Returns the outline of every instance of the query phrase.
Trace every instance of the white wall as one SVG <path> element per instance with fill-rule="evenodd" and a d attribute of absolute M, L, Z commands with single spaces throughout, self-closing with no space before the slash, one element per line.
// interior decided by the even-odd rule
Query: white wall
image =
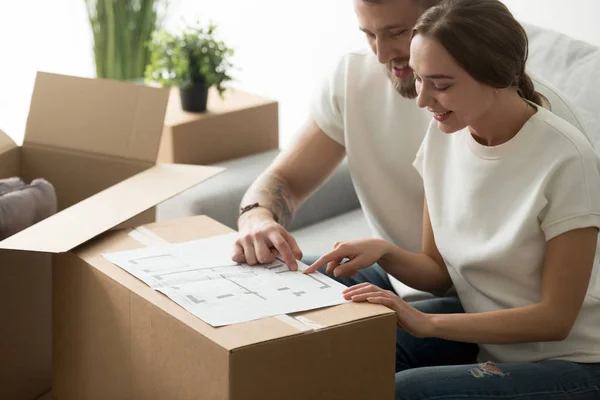
<path fill-rule="evenodd" d="M 84 0 L 0 0 L 0 129 L 4 131 L 18 143 L 22 141 L 25 125 L 26 113 L 28 108 L 36 71 L 40 70 L 82 76 L 94 76 L 94 66 L 91 46 L 91 33 L 87 20 Z"/>
<path fill-rule="evenodd" d="M 600 46 L 600 0 L 503 0 L 511 10 L 516 18 L 528 22 L 550 29 L 565 33 L 575 38 L 587 41 L 596 45 Z"/>
<path fill-rule="evenodd" d="M 235 86 L 277 99 L 280 103 L 280 122 L 281 144 L 285 146 L 305 117 L 312 87 L 335 58 L 350 48 L 363 45 L 363 39 L 357 27 L 350 0 L 177 0 L 169 26 L 197 18 L 203 21 L 211 19 L 219 24 L 222 39 L 237 49 L 236 64 L 242 69 L 236 73 L 238 80 Z M 83 0 L 0 0 L 0 127 L 20 143 L 24 132 L 25 119 L 36 70 L 86 76 L 94 76 L 90 32 Z M 595 19 L 600 13 L 600 0 L 505 0 L 517 18 L 564 32 L 600 45 L 600 30 Z"/>
<path fill-rule="evenodd" d="M 280 102 L 280 144 L 285 145 L 305 119 L 312 86 L 322 77 L 324 71 L 340 55 L 352 48 L 363 44 L 363 35 L 357 28 L 351 0 L 181 0 L 176 15 L 188 15 L 188 20 L 198 16 L 203 20 L 211 18 L 219 23 L 222 38 L 237 49 L 236 63 L 242 69 L 237 73 L 238 87 L 276 99 Z M 178 18 L 169 25 L 176 25 Z"/>

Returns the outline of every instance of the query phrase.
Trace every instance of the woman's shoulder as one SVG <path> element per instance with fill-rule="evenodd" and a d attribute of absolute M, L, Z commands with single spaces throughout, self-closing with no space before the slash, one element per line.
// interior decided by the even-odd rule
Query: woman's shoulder
<path fill-rule="evenodd" d="M 588 136 L 590 132 L 586 132 L 584 125 L 581 118 L 581 110 L 560 91 L 549 82 L 529 71 L 528 74 L 534 83 L 536 90 L 544 96 L 545 96 L 548 101 L 553 113 L 571 124 Z"/>
<path fill-rule="evenodd" d="M 538 111 L 532 118 L 533 126 L 540 143 L 545 151 L 554 151 L 564 156 L 573 156 L 598 158 L 589 139 L 583 132 L 568 122 L 547 109 L 537 106 Z"/>

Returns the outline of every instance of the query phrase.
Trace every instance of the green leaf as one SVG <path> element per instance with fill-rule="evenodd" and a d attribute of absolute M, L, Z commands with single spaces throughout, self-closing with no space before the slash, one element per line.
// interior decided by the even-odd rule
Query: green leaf
<path fill-rule="evenodd" d="M 126 80 L 144 77 L 146 66 L 150 61 L 150 50 L 146 47 L 153 33 L 159 29 L 163 20 L 164 14 L 168 8 L 169 0 L 85 0 L 94 41 L 94 55 L 97 77 L 104 78 Z"/>
<path fill-rule="evenodd" d="M 217 40 L 215 36 L 218 27 L 212 23 L 205 27 L 199 24 L 187 27 L 177 34 L 172 34 L 164 30 L 157 32 L 153 35 L 148 47 L 151 53 L 150 63 L 146 67 L 145 77 L 147 82 L 156 82 L 166 87 L 172 86 L 185 88 L 203 81 L 207 87 L 215 86 L 221 96 L 225 90 L 223 83 L 233 80 L 228 73 L 233 67 L 230 58 L 234 55 L 234 51 L 221 41 Z"/>

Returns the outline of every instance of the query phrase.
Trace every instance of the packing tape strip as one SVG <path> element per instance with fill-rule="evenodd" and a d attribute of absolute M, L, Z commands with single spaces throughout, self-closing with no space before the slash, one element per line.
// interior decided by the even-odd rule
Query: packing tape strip
<path fill-rule="evenodd" d="M 285 323 L 303 332 L 313 331 L 318 330 L 325 327 L 305 317 L 301 316 L 293 317 L 286 314 L 285 314 L 274 317 Z"/>
<path fill-rule="evenodd" d="M 275 317 L 276 318 L 281 321 L 303 332 L 312 331 L 312 328 L 309 327 L 301 322 L 290 316 L 286 314 L 282 314 Z"/>
<path fill-rule="evenodd" d="M 321 329 L 325 327 L 303 316 L 298 316 L 296 317 L 292 317 L 295 319 L 313 330 L 317 330 Z"/>
<path fill-rule="evenodd" d="M 130 237 L 139 242 L 149 247 L 156 246 L 167 245 L 171 243 L 157 235 L 145 227 L 141 226 L 142 227 L 133 228 L 129 234 Z"/>

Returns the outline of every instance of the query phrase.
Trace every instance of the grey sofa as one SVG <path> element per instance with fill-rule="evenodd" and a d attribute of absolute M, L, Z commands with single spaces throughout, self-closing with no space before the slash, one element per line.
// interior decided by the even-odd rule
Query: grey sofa
<path fill-rule="evenodd" d="M 551 83 L 568 97 L 576 107 L 581 123 L 586 127 L 597 150 L 600 151 L 600 92 L 595 84 L 600 68 L 600 48 L 584 42 L 578 41 L 559 33 L 529 25 L 525 25 L 530 41 L 530 57 L 528 69 Z M 344 162 L 331 179 L 299 208 L 291 229 L 305 255 L 319 255 L 331 249 L 335 241 L 369 237 L 371 233 L 354 190 L 347 166 Z M 209 181 L 158 206 L 158 218 L 163 220 L 191 215 L 205 214 L 235 229 L 238 209 L 243 194 L 253 181 L 271 163 L 278 151 L 273 151 L 219 164 L 228 170 Z M 423 293 L 407 288 L 402 296 L 408 300 L 414 300 L 424 297 Z"/>
<path fill-rule="evenodd" d="M 334 241 L 366 237 L 371 234 L 354 189 L 346 162 L 343 162 L 329 181 L 299 207 L 290 228 L 305 255 L 318 255 L 330 250 Z M 158 220 L 164 220 L 204 214 L 232 228 L 236 229 L 239 206 L 244 193 L 261 172 L 265 170 L 279 152 L 276 150 L 217 164 L 226 170 L 205 183 L 189 190 L 158 206 Z"/>

